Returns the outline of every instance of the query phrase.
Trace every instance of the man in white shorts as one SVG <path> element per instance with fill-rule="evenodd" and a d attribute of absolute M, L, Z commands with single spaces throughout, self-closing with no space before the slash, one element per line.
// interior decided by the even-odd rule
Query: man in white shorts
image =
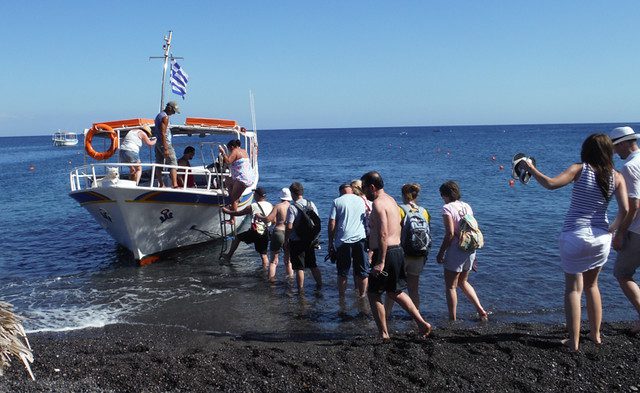
<path fill-rule="evenodd" d="M 640 214 L 636 214 L 640 205 L 640 150 L 637 144 L 637 140 L 640 135 L 636 134 L 630 126 L 614 128 L 609 134 L 614 146 L 615 151 L 622 159 L 626 160 L 621 171 L 626 183 L 629 203 L 629 212 L 618 228 L 613 240 L 613 248 L 619 252 L 614 266 L 614 275 L 617 279 L 624 293 L 635 308 L 639 316 L 632 330 L 633 334 L 640 332 L 640 289 L 633 276 L 640 265 Z"/>

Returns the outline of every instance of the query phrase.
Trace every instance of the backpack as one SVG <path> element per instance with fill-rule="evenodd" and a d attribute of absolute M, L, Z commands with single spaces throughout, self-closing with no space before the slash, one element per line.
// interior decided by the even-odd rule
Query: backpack
<path fill-rule="evenodd" d="M 471 252 L 481 248 L 484 246 L 484 240 L 483 235 L 479 228 L 477 221 L 473 215 L 467 213 L 460 219 L 459 226 L 460 231 L 459 236 L 459 248 L 464 251 Z"/>
<path fill-rule="evenodd" d="M 400 205 L 400 208 L 404 211 L 405 215 L 403 222 L 401 233 L 401 242 L 405 255 L 410 256 L 426 256 L 430 247 L 432 242 L 430 228 L 430 224 L 424 217 L 425 208 L 418 206 L 414 208 L 410 205 Z"/>
<path fill-rule="evenodd" d="M 298 203 L 294 203 L 294 205 L 298 210 L 298 215 L 296 219 L 295 231 L 300 240 L 310 245 L 315 245 L 319 243 L 319 236 L 321 229 L 321 219 L 311 206 L 311 202 L 307 201 L 307 207 L 301 207 Z"/>

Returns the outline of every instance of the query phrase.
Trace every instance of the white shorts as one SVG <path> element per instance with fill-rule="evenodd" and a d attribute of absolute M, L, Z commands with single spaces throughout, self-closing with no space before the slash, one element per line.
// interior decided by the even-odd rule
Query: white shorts
<path fill-rule="evenodd" d="M 565 273 L 574 274 L 582 273 L 604 265 L 608 258 L 611 246 L 612 236 L 607 230 L 596 228 L 587 227 L 578 229 L 573 231 L 562 232 L 559 239 L 559 245 L 562 268 Z"/>

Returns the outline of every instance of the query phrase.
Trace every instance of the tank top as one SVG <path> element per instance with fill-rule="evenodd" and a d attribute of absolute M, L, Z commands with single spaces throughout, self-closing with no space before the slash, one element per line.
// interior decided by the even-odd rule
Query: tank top
<path fill-rule="evenodd" d="M 157 138 L 157 142 L 161 147 L 163 144 L 163 140 L 161 132 L 162 122 L 164 118 L 168 116 L 164 111 L 161 111 L 156 117 L 154 121 L 154 126 L 153 135 Z M 166 140 L 168 144 L 171 144 L 171 132 L 169 128 L 166 135 Z"/>
<path fill-rule="evenodd" d="M 595 173 L 589 164 L 583 163 L 581 173 L 579 179 L 574 183 L 569 209 L 566 215 L 562 231 L 571 231 L 582 228 L 590 227 L 608 230 L 609 225 L 606 213 L 609 201 L 608 199 L 604 197 L 597 183 Z M 614 190 L 614 178 L 612 173 L 609 180 L 609 199 L 613 194 Z"/>
<path fill-rule="evenodd" d="M 120 146 L 120 150 L 133 151 L 131 152 L 139 153 L 140 148 L 142 145 L 142 141 L 139 135 L 140 130 L 136 129 L 132 129 L 127 133 L 125 137 L 122 141 Z"/>

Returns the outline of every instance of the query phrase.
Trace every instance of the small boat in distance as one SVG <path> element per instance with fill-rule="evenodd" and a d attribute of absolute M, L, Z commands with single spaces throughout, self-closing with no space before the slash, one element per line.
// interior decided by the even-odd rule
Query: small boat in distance
<path fill-rule="evenodd" d="M 52 141 L 54 146 L 74 146 L 78 144 L 77 134 L 65 131 L 58 131 L 53 133 L 52 137 Z"/>

